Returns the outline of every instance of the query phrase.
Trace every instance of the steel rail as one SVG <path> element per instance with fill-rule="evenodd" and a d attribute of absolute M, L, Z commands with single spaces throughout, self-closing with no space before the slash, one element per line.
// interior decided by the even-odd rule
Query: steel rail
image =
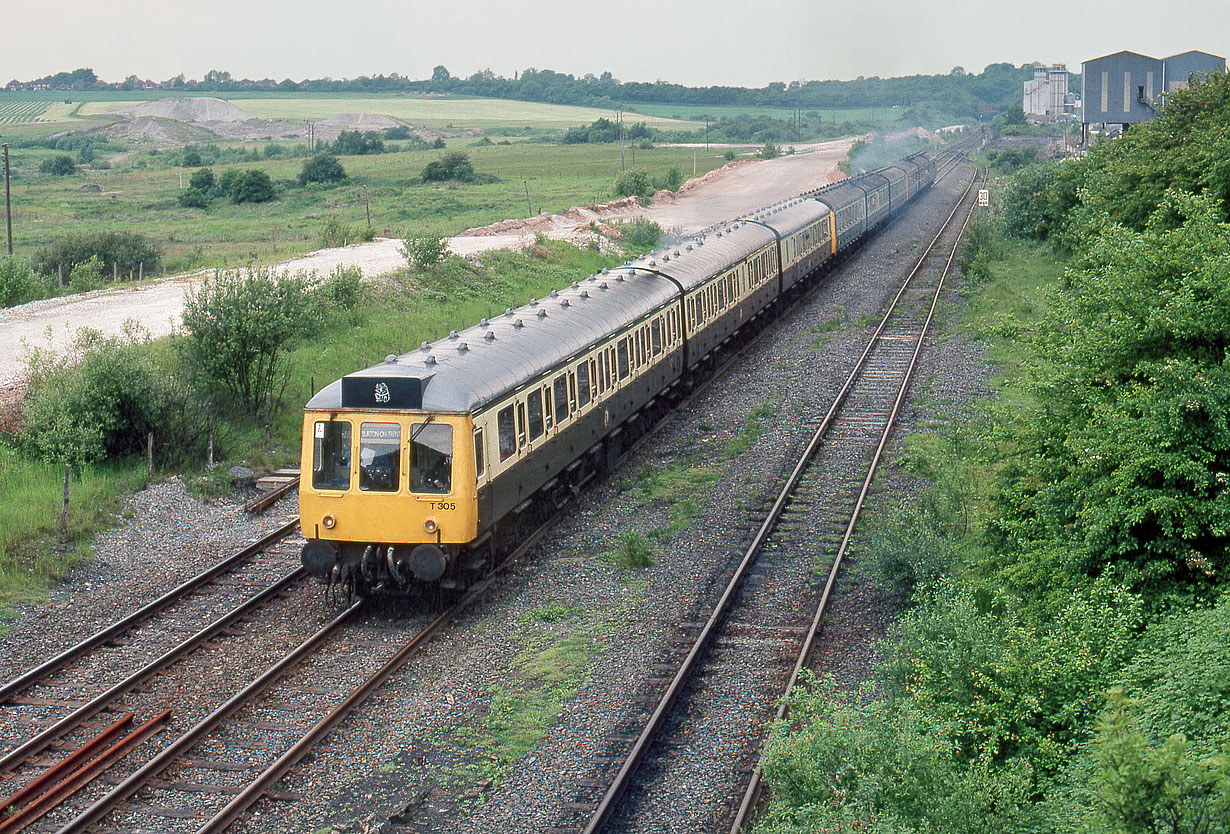
<path fill-rule="evenodd" d="M 959 231 L 938 282 L 929 310 L 895 400 L 842 539 L 807 634 L 774 717 L 774 723 L 783 719 L 787 711 L 787 701 L 810 658 L 819 635 L 839 570 L 843 562 L 874 477 L 905 398 L 942 292 L 962 237 L 973 215 L 973 205 Z M 738 834 L 747 822 L 760 797 L 765 750 L 762 748 L 729 833 Z"/>
<path fill-rule="evenodd" d="M 945 231 L 975 183 L 973 179 L 892 300 L 887 311 L 837 396 L 821 424 L 814 433 L 779 493 L 704 626 L 630 751 L 583 832 L 587 834 L 597 834 L 609 821 L 651 745 L 699 664 L 700 659 L 713 638 L 747 572 L 775 527 L 803 473 L 825 436 L 902 296 Z"/>
<path fill-rule="evenodd" d="M 248 560 L 258 552 L 292 533 L 298 528 L 298 519 L 275 529 L 266 535 L 123 618 L 30 670 L 0 686 L 0 703 L 4 703 L 19 693 L 93 649 L 148 619 L 199 588 Z"/>
<path fill-rule="evenodd" d="M 57 834 L 69 834 L 82 831 L 102 818 L 168 767 L 174 760 L 190 750 L 210 731 L 269 687 L 351 620 L 366 602 L 359 599 L 348 608 L 217 708 L 212 713 L 165 748 L 130 776 L 74 818 L 57 830 Z"/>
<path fill-rule="evenodd" d="M 195 649 L 292 584 L 306 578 L 306 569 L 298 567 L 176 646 L 100 694 L 22 744 L 0 757 L 0 771 L 14 769 L 44 750 L 65 734 L 99 713 L 117 698 Z"/>

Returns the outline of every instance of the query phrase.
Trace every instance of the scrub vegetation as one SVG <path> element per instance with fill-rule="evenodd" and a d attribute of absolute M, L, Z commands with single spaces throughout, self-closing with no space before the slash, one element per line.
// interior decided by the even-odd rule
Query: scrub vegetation
<path fill-rule="evenodd" d="M 999 368 L 997 397 L 966 425 L 940 420 L 906 444 L 902 463 L 931 484 L 920 498 L 881 511 L 862 541 L 864 563 L 905 592 L 905 609 L 883 645 L 873 679 L 864 692 L 844 692 L 831 680 L 813 679 L 792 701 L 789 719 L 775 729 L 766 769 L 775 800 L 759 832 L 865 831 L 886 832 L 1230 832 L 1230 600 L 1227 508 L 1230 504 L 1230 394 L 1226 342 L 1230 327 L 1230 149 L 1224 127 L 1230 117 L 1230 78 L 1218 76 L 1172 95 L 1159 117 L 1076 161 L 1027 165 L 1009 179 L 998 213 L 983 223 L 964 251 L 967 334 L 983 342 Z"/>

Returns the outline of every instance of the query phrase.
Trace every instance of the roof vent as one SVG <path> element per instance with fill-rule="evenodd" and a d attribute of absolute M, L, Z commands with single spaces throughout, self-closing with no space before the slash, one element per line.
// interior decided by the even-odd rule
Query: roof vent
<path fill-rule="evenodd" d="M 580 297 L 584 299 L 588 299 L 590 297 L 588 291 L 584 290 L 580 292 Z"/>
<path fill-rule="evenodd" d="M 554 289 L 552 289 L 550 295 L 550 297 L 554 299 L 558 297 L 558 291 Z"/>
<path fill-rule="evenodd" d="M 449 336 L 450 339 L 457 339 L 459 334 L 456 330 L 451 330 Z"/>
<path fill-rule="evenodd" d="M 540 309 L 537 314 L 538 318 L 542 319 L 543 317 L 544 319 L 547 315 L 547 311 L 543 310 Z"/>
<path fill-rule="evenodd" d="M 686 247 L 686 251 L 690 252 L 694 249 L 693 245 L 689 244 Z"/>
<path fill-rule="evenodd" d="M 649 266 L 652 267 L 656 267 L 657 265 L 656 260 L 650 260 L 649 262 Z"/>
<path fill-rule="evenodd" d="M 480 326 L 483 327 L 488 327 L 490 323 L 489 324 L 489 320 L 486 318 L 482 318 L 480 321 Z"/>
<path fill-rule="evenodd" d="M 609 273 L 609 268 L 604 268 L 601 270 L 601 274 L 605 275 Z"/>
<path fill-rule="evenodd" d="M 524 325 L 522 319 L 517 318 L 513 324 L 514 328 L 521 329 Z"/>
<path fill-rule="evenodd" d="M 512 317 L 513 313 L 512 308 L 506 308 L 504 315 L 507 317 Z"/>
<path fill-rule="evenodd" d="M 537 301 L 535 297 L 531 297 L 531 298 L 528 305 L 532 307 L 537 306 Z"/>
<path fill-rule="evenodd" d="M 435 355 L 429 355 L 425 361 L 425 364 L 429 365 L 433 365 L 437 363 Z"/>
<path fill-rule="evenodd" d="M 668 254 L 663 256 L 663 261 L 665 262 L 669 262 L 670 260 L 670 255 Z"/>
<path fill-rule="evenodd" d="M 461 342 L 458 346 L 457 350 L 460 354 L 468 351 L 468 346 L 466 342 Z"/>
<path fill-rule="evenodd" d="M 393 364 L 397 361 L 397 356 L 393 354 L 387 354 L 384 360 L 386 364 Z"/>
<path fill-rule="evenodd" d="M 495 340 L 496 337 L 493 331 L 489 331 L 485 334 L 484 339 L 489 342 Z"/>
<path fill-rule="evenodd" d="M 604 281 L 599 285 L 602 290 L 608 290 L 609 288 L 608 283 Z"/>
<path fill-rule="evenodd" d="M 675 250 L 673 254 L 676 258 L 680 257 L 681 256 L 681 252 L 679 250 Z"/>
<path fill-rule="evenodd" d="M 575 289 L 579 287 L 579 283 L 575 281 L 574 280 L 571 284 L 571 288 Z"/>
<path fill-rule="evenodd" d="M 616 275 L 616 281 L 620 282 L 624 282 L 625 281 L 625 277 L 622 273 Z"/>
<path fill-rule="evenodd" d="M 429 342 L 425 340 L 421 344 L 420 348 L 424 351 L 429 351 Z"/>
<path fill-rule="evenodd" d="M 568 307 L 570 304 L 569 300 L 565 298 L 561 300 L 560 305 L 562 307 Z"/>

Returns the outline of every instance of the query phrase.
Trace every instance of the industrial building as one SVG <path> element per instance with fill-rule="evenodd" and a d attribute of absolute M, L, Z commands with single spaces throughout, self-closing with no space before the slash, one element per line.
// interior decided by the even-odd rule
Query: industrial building
<path fill-rule="evenodd" d="M 1160 59 L 1128 51 L 1123 51 L 1082 62 L 1082 77 L 1083 133 L 1087 137 L 1090 124 L 1127 126 L 1152 119 L 1167 92 L 1186 86 L 1190 78 L 1214 72 L 1226 72 L 1226 63 L 1223 57 L 1196 51 L 1191 51 Z"/>
<path fill-rule="evenodd" d="M 1065 65 L 1059 64 L 1048 67 L 1036 67 L 1033 79 L 1024 83 L 1022 108 L 1026 117 L 1033 120 L 1053 122 L 1073 113 L 1077 104 L 1077 96 L 1068 92 L 1069 76 Z"/>

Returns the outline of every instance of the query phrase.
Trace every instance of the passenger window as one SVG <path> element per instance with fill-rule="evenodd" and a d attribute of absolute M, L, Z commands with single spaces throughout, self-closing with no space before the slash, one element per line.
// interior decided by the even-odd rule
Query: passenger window
<path fill-rule="evenodd" d="M 513 406 L 509 405 L 497 414 L 497 429 L 500 459 L 502 461 L 506 460 L 516 452 L 516 445 L 513 412 Z"/>
<path fill-rule="evenodd" d="M 590 386 L 589 361 L 583 361 L 577 366 L 576 373 L 576 383 L 578 390 L 578 403 L 581 408 L 589 403 L 590 399 Z M 557 400 L 558 402 L 559 392 L 557 388 Z"/>
<path fill-rule="evenodd" d="M 516 408 L 517 420 L 517 442 L 519 448 L 525 446 L 527 437 L 526 432 L 526 408 L 524 403 L 518 403 Z"/>
<path fill-rule="evenodd" d="M 557 378 L 554 382 L 553 387 L 555 410 L 558 423 L 566 420 L 570 412 L 568 392 L 568 383 L 566 374 Z M 578 369 L 586 368 L 586 363 L 582 362 Z"/>
<path fill-rule="evenodd" d="M 541 392 L 536 390 L 529 394 L 527 398 L 528 412 L 529 440 L 537 440 L 544 432 L 544 419 Z"/>
<path fill-rule="evenodd" d="M 569 389 L 569 399 L 570 407 L 574 412 L 578 409 L 577 390 L 577 376 L 580 372 L 580 368 L 586 366 L 585 361 L 580 365 L 577 374 L 570 374 L 568 379 Z M 588 386 L 586 385 L 583 392 L 585 400 L 581 405 L 587 404 L 593 394 L 595 383 L 593 382 L 594 374 L 593 370 L 595 366 L 593 359 L 588 361 L 589 372 Z"/>
<path fill-rule="evenodd" d="M 651 327 L 651 347 L 652 353 L 655 357 L 662 352 L 662 320 L 660 316 L 653 320 Z"/>
<path fill-rule="evenodd" d="M 476 474 L 476 478 L 481 478 L 485 471 L 483 436 L 483 429 L 477 429 L 474 434 L 474 454 Z"/>
<path fill-rule="evenodd" d="M 360 430 L 359 459 L 359 488 L 366 491 L 393 492 L 397 490 L 399 484 L 400 444 L 400 425 L 393 423 L 363 423 Z"/>
<path fill-rule="evenodd" d="M 546 429 L 550 430 L 554 424 L 553 418 L 552 397 L 552 388 L 548 385 L 543 388 L 542 392 L 545 423 Z"/>
<path fill-rule="evenodd" d="M 627 378 L 630 372 L 629 359 L 628 338 L 625 337 L 619 341 L 617 348 L 617 356 L 618 378 L 622 380 Z"/>
<path fill-rule="evenodd" d="M 333 490 L 347 490 L 350 484 L 351 442 L 351 423 L 342 421 L 317 421 L 314 427 L 314 440 L 312 486 L 316 489 Z"/>
<path fill-rule="evenodd" d="M 411 425 L 410 461 L 411 491 L 415 493 L 438 494 L 448 493 L 451 489 L 451 475 L 453 448 L 453 427 L 438 423 L 423 423 Z"/>

